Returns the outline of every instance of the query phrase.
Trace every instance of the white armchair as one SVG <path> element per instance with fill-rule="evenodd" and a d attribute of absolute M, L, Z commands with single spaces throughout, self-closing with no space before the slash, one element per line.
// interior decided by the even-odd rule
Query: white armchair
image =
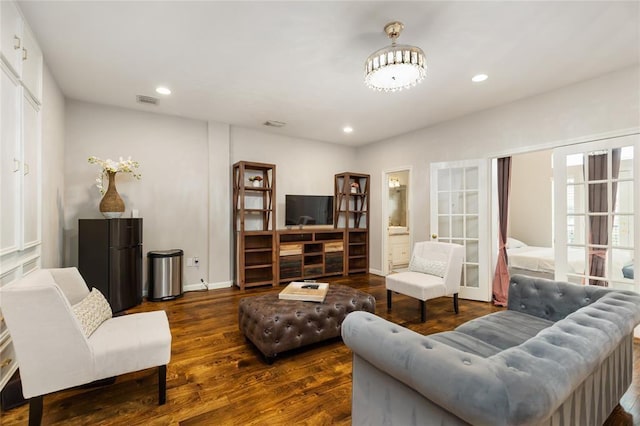
<path fill-rule="evenodd" d="M 387 309 L 392 310 L 392 293 L 397 292 L 420 300 L 422 322 L 426 322 L 426 300 L 444 296 L 453 296 L 454 309 L 456 314 L 458 313 L 458 298 L 464 253 L 464 247 L 457 244 L 427 241 L 415 243 L 410 265 L 408 271 L 388 275 L 385 280 L 387 292 Z"/>
<path fill-rule="evenodd" d="M 71 307 L 89 295 L 89 289 L 76 268 L 36 270 L 0 291 L 0 305 L 15 348 L 22 384 L 24 397 L 30 399 L 29 424 L 39 424 L 42 417 L 43 395 L 50 393 L 118 375 L 158 366 L 159 392 L 159 405 L 166 402 L 166 366 L 170 360 L 171 336 L 165 311 L 157 311 L 126 315 L 107 319 L 87 338 Z"/>

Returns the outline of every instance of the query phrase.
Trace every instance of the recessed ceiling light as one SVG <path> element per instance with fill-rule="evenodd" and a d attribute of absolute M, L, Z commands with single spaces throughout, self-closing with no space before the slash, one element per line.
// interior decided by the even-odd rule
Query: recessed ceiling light
<path fill-rule="evenodd" d="M 346 133 L 351 133 L 353 132 L 353 128 L 349 126 L 345 126 L 343 129 L 343 132 Z"/>
<path fill-rule="evenodd" d="M 488 75 L 484 74 L 479 74 L 472 77 L 472 81 L 475 82 L 482 82 L 488 79 Z"/>
<path fill-rule="evenodd" d="M 156 88 L 156 92 L 163 95 L 169 95 L 171 94 L 171 90 L 165 87 L 164 87 L 161 86 Z"/>

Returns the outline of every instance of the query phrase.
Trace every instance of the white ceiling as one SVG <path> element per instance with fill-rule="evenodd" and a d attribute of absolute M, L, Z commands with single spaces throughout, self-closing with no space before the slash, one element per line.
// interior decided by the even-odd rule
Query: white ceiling
<path fill-rule="evenodd" d="M 376 2 L 354 1 L 330 2 L 308 1 L 271 2 L 49 1 L 20 1 L 20 6 L 44 50 L 45 60 L 67 98 L 207 120 L 211 120 L 293 136 L 356 146 L 373 142 L 611 72 L 640 63 L 640 3 L 607 1 L 533 2 Z M 420 46 L 427 54 L 427 79 L 414 89 L 395 93 L 374 92 L 363 84 L 363 65 L 367 55 L 389 43 L 382 26 L 392 20 L 401 20 L 406 27 L 398 42 Z M 135 96 L 141 94 L 161 98 L 158 106 L 136 104 Z M 270 119 L 288 123 L 283 129 L 268 129 L 261 124 Z M 168 85 L 174 93 L 166 98 L 154 92 L 157 85 Z M 485 83 L 471 83 L 471 76 L 481 72 L 490 75 Z M 349 136 L 341 131 L 346 124 L 356 129 Z"/>

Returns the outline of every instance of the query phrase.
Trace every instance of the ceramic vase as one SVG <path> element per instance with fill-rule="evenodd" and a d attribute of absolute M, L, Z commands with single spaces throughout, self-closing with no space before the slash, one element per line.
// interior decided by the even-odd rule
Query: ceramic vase
<path fill-rule="evenodd" d="M 116 172 L 108 172 L 108 180 L 109 178 L 108 188 L 101 201 L 99 208 L 104 217 L 108 219 L 117 218 L 121 217 L 125 209 L 125 205 L 124 202 L 117 191 L 115 183 Z"/>
<path fill-rule="evenodd" d="M 253 187 L 260 187 L 262 186 L 262 182 L 257 180 L 252 181 Z"/>

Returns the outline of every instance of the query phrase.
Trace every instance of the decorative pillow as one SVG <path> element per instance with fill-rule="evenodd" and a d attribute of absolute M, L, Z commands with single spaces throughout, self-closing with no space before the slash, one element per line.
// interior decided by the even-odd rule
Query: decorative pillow
<path fill-rule="evenodd" d="M 527 244 L 521 241 L 514 238 L 509 237 L 507 240 L 506 244 L 506 248 L 511 249 L 519 248 L 528 246 L 527 245 Z"/>
<path fill-rule="evenodd" d="M 409 266 L 409 270 L 411 271 L 423 273 L 440 277 L 444 277 L 446 270 L 447 264 L 443 261 L 431 260 L 420 257 L 414 254 L 410 262 Z"/>
<path fill-rule="evenodd" d="M 83 331 L 88 338 L 103 322 L 112 317 L 112 311 L 108 302 L 99 290 L 94 287 L 89 294 L 82 300 L 78 303 L 72 306 L 73 312 L 80 324 Z"/>

